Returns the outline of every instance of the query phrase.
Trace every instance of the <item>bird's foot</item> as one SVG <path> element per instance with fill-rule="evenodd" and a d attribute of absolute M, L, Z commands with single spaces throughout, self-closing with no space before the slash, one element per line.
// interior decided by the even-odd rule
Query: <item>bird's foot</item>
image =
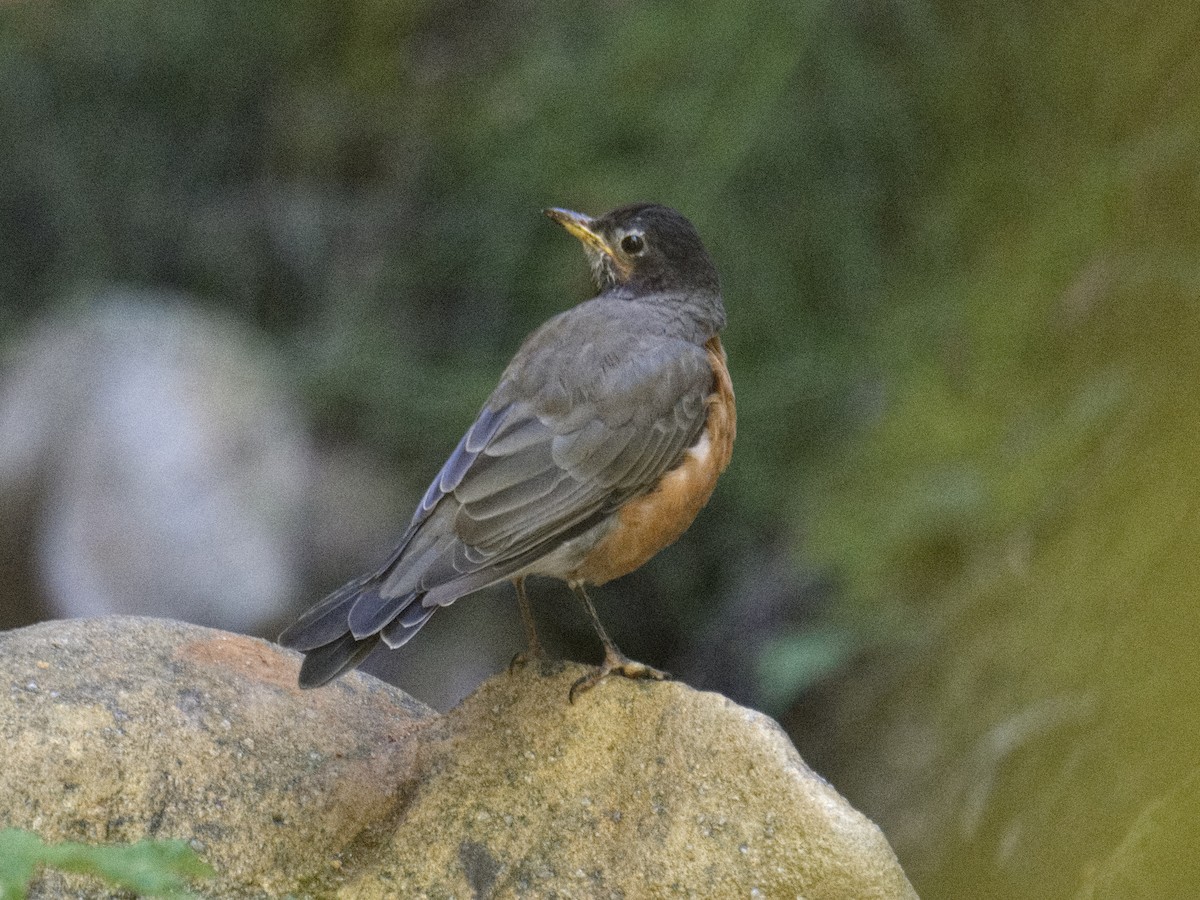
<path fill-rule="evenodd" d="M 538 639 L 535 632 L 529 634 L 529 642 L 526 649 L 515 654 L 509 664 L 508 671 L 510 675 L 519 669 L 531 666 L 538 672 L 544 675 L 557 662 L 562 663 L 554 659 L 546 652 Z"/>
<path fill-rule="evenodd" d="M 508 672 L 511 676 L 516 670 L 526 667 L 527 665 L 534 664 L 540 668 L 546 663 L 550 661 L 550 657 L 539 647 L 517 652 L 512 658 L 508 667 Z"/>
<path fill-rule="evenodd" d="M 593 671 L 575 681 L 569 692 L 569 702 L 573 703 L 578 695 L 591 689 L 610 675 L 617 674 L 627 678 L 636 679 L 671 680 L 670 674 L 629 658 L 614 649 L 606 651 L 604 662 Z"/>

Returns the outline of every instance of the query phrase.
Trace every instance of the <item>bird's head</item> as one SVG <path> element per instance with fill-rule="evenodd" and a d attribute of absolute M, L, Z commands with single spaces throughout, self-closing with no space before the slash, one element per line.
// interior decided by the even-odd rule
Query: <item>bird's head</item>
<path fill-rule="evenodd" d="M 631 285 L 645 290 L 664 291 L 674 289 L 719 291 L 719 281 L 715 267 L 693 225 L 681 213 L 664 206 L 644 203 L 622 206 L 596 218 L 561 208 L 546 209 L 544 213 L 581 241 L 589 259 L 594 280 L 601 291 L 617 285 Z"/>

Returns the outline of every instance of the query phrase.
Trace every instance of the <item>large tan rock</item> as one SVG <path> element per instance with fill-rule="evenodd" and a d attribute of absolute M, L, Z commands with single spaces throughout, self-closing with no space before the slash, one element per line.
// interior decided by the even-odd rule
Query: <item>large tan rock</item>
<path fill-rule="evenodd" d="M 186 839 L 222 874 L 215 896 L 230 896 L 234 890 L 274 896 L 329 873 L 327 849 L 336 852 L 390 812 L 394 793 L 413 772 L 417 744 L 409 738 L 435 714 L 399 691 L 366 676 L 345 679 L 329 691 L 302 693 L 295 685 L 295 662 L 292 655 L 265 641 L 165 620 L 108 617 L 52 622 L 0 634 L 0 826 L 32 829 L 48 840 L 109 842 L 168 837 Z"/>
<path fill-rule="evenodd" d="M 886 898 L 915 896 L 881 832 L 806 767 L 776 723 L 723 698 L 675 683 L 636 683 L 614 678 L 569 705 L 567 689 L 584 669 L 576 665 L 533 666 L 497 676 L 444 717 L 375 679 L 356 673 L 325 689 L 302 693 L 294 686 L 298 656 L 263 641 L 168 621 L 131 618 L 52 622 L 0 635 L 0 827 L 31 828 L 49 840 L 130 841 L 148 836 L 189 840 L 220 873 L 199 888 L 211 896 L 476 897 L 722 897 Z M 43 897 L 65 889 L 61 876 L 49 875 L 41 886 Z M 104 893 L 101 887 L 76 879 L 72 889 Z"/>

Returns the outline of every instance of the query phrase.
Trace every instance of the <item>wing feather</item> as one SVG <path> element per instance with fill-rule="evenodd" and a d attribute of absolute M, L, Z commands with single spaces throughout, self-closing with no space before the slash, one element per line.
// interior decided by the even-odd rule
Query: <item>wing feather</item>
<path fill-rule="evenodd" d="M 509 576 L 554 551 L 561 543 L 591 527 L 627 500 L 650 488 L 696 441 L 705 421 L 705 399 L 712 390 L 712 370 L 702 347 L 653 335 L 622 335 L 598 328 L 581 350 L 550 336 L 543 348 L 527 346 L 519 367 L 511 367 L 484 409 L 431 484 L 400 547 L 376 577 L 379 590 L 364 592 L 352 609 L 351 626 L 356 639 L 377 632 L 388 645 L 399 644 L 427 618 L 426 611 Z M 628 353 L 631 345 L 644 353 Z"/>

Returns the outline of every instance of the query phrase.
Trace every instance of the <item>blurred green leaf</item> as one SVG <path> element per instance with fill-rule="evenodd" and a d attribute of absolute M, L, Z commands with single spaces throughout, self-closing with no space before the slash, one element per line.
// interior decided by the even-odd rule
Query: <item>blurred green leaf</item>
<path fill-rule="evenodd" d="M 143 841 L 127 845 L 97 846 L 68 842 L 46 845 L 36 834 L 18 829 L 0 830 L 0 899 L 15 900 L 25 897 L 28 885 L 39 866 L 51 867 L 66 872 L 98 876 L 116 886 L 148 896 L 186 896 L 186 879 L 211 877 L 216 873 L 183 841 Z"/>

